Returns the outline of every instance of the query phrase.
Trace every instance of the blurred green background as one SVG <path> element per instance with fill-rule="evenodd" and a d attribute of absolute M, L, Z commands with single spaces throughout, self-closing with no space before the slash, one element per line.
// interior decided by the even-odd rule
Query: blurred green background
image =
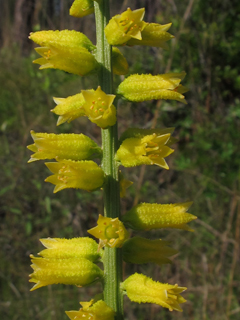
<path fill-rule="evenodd" d="M 111 0 L 112 15 L 121 12 L 129 6 L 133 9 L 146 7 L 145 22 L 173 23 L 169 32 L 176 36 L 171 42 L 167 51 L 155 48 L 121 48 L 130 65 L 130 73 L 163 73 L 169 71 L 178 72 L 185 70 L 187 75 L 183 83 L 191 90 L 186 94 L 187 106 L 171 101 L 135 103 L 119 102 L 119 133 L 130 127 L 176 127 L 175 136 L 180 140 L 175 146 L 175 153 L 168 158 L 170 171 L 162 170 L 157 167 L 140 167 L 122 170 L 134 183 L 122 201 L 123 213 L 139 202 L 173 203 L 194 200 L 191 212 L 200 218 L 190 225 L 195 229 L 195 233 L 173 230 L 164 230 L 145 233 L 145 237 L 168 239 L 179 252 L 173 259 L 173 264 L 160 267 L 152 265 L 124 265 L 125 276 L 137 271 L 142 272 L 156 280 L 189 287 L 184 296 L 188 301 L 183 306 L 183 313 L 170 312 L 158 306 L 131 304 L 126 297 L 126 319 L 135 320 L 171 319 L 188 320 L 232 320 L 240 318 L 240 280 L 239 255 L 240 221 L 239 147 L 240 133 L 240 63 L 239 59 L 240 39 L 240 1 L 218 0 L 210 2 L 206 0 L 159 1 L 147 0 L 116 1 Z M 0 314 L 1 320 L 51 320 L 68 319 L 63 311 L 79 309 L 78 302 L 87 300 L 100 291 L 100 287 L 79 288 L 57 285 L 29 292 L 28 274 L 31 273 L 29 254 L 38 252 L 42 249 L 38 239 L 46 237 L 66 237 L 87 236 L 86 230 L 95 225 L 98 214 L 103 212 L 101 191 L 90 193 L 68 189 L 53 195 L 53 186 L 43 182 L 50 173 L 42 162 L 27 164 L 30 153 L 25 147 L 32 143 L 29 132 L 33 129 L 38 132 L 83 132 L 101 144 L 100 130 L 85 118 L 56 127 L 56 117 L 48 111 L 54 107 L 53 97 L 66 97 L 77 93 L 82 89 L 97 88 L 96 76 L 82 78 L 56 70 L 39 71 L 37 66 L 31 63 L 37 56 L 33 49 L 34 45 L 27 38 L 29 32 L 45 29 L 74 29 L 83 32 L 95 43 L 95 24 L 93 15 L 80 19 L 72 18 L 67 14 L 72 0 L 9 0 L 0 2 L 0 157 L 1 170 L 0 179 Z M 117 77 L 113 80 L 116 86 L 122 79 Z"/>

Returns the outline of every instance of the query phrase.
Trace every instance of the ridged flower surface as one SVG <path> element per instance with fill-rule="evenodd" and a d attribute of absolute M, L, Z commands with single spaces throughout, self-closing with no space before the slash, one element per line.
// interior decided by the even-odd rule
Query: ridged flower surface
<path fill-rule="evenodd" d="M 71 16 L 78 17 L 83 17 L 93 13 L 94 11 L 94 1 L 95 1 L 99 2 L 96 0 L 75 0 L 72 5 L 69 11 L 69 13 Z"/>
<path fill-rule="evenodd" d="M 32 267 L 34 271 L 30 276 L 30 282 L 36 283 L 31 290 L 32 291 L 38 288 L 48 285 L 62 283 L 60 284 L 74 285 L 82 287 L 102 278 L 103 272 L 97 265 L 86 259 L 82 258 L 56 259 L 43 258 L 39 257 L 35 257 L 31 255 Z"/>
<path fill-rule="evenodd" d="M 163 134 L 158 134 L 154 133 L 152 134 L 143 136 L 139 138 L 128 138 L 124 140 L 117 151 L 115 159 L 121 162 L 122 165 L 126 167 L 132 167 L 142 165 L 151 165 L 155 164 L 165 169 L 169 169 L 169 168 L 164 158 L 171 154 L 174 150 L 170 148 L 167 144 L 170 138 L 171 133 Z"/>
<path fill-rule="evenodd" d="M 95 123 L 100 127 L 104 129 L 110 126 L 113 126 L 116 122 L 116 109 L 113 104 L 112 104 L 115 97 L 115 95 L 106 94 L 106 93 L 102 91 L 100 85 L 95 91 L 91 90 L 83 90 L 81 91 L 84 99 L 85 100 L 85 104 L 83 106 L 85 113 L 88 117 L 91 122 Z"/>
<path fill-rule="evenodd" d="M 133 237 L 125 242 L 122 249 L 124 262 L 140 264 L 147 263 L 155 263 L 159 265 L 170 263 L 172 263 L 169 257 L 177 253 L 178 251 L 173 249 L 168 246 L 170 242 L 159 240 L 150 240 L 145 238 L 139 237 Z"/>
<path fill-rule="evenodd" d="M 99 188 L 103 186 L 104 180 L 104 172 L 95 162 L 91 161 L 80 161 L 64 160 L 60 160 L 62 161 L 45 163 L 48 168 L 53 174 L 44 180 L 47 182 L 49 182 L 55 185 L 54 192 L 55 193 L 64 189 L 69 188 L 84 189 L 82 190 L 92 191 Z"/>
<path fill-rule="evenodd" d="M 128 239 L 129 235 L 122 222 L 117 218 L 111 219 L 113 218 L 104 217 L 100 214 L 97 222 L 97 226 L 87 231 L 89 233 L 100 240 L 100 244 L 99 246 L 100 248 L 105 246 L 113 248 L 117 248 L 122 247 L 123 243 Z"/>
<path fill-rule="evenodd" d="M 172 228 L 181 229 L 189 231 L 194 231 L 186 224 L 193 220 L 197 219 L 197 217 L 191 214 L 186 212 L 190 206 L 191 206 L 192 202 L 185 202 L 187 203 L 165 204 L 158 204 L 142 203 L 134 207 L 124 215 L 122 219 L 125 225 L 135 230 L 148 230 L 162 228 Z"/>
<path fill-rule="evenodd" d="M 102 152 L 101 148 L 90 138 L 83 134 L 69 134 L 37 133 L 31 130 L 31 135 L 34 141 L 34 144 L 28 146 L 28 149 L 34 152 L 29 161 L 27 162 L 32 162 L 37 160 L 58 158 L 59 160 L 63 159 L 80 160 L 91 159 L 95 157 L 100 159 Z"/>
<path fill-rule="evenodd" d="M 77 74 L 82 76 L 87 74 L 92 71 L 97 70 L 99 66 L 97 61 L 90 52 L 96 48 L 86 36 L 79 32 L 66 30 L 61 31 L 55 30 L 57 31 L 42 31 L 31 33 L 29 38 L 41 46 L 41 47 L 34 49 L 43 57 L 33 61 L 35 63 L 40 65 L 40 69 L 52 68 L 62 70 L 70 73 Z"/>
<path fill-rule="evenodd" d="M 171 311 L 175 310 L 178 311 L 182 311 L 182 310 L 179 304 L 186 302 L 186 301 L 180 294 L 188 288 L 182 287 L 178 287 L 177 283 L 174 285 L 159 283 L 161 282 L 154 281 L 150 278 L 142 274 L 135 273 L 126 279 L 121 285 L 121 287 L 125 292 L 130 300 L 139 303 L 153 303 L 169 309 Z"/>
<path fill-rule="evenodd" d="M 139 75 L 137 74 L 131 75 L 122 82 L 117 89 L 117 93 L 127 100 L 131 101 L 140 102 L 155 99 L 165 99 L 176 100 L 182 102 L 186 104 L 186 100 L 182 93 L 184 93 L 189 90 L 180 84 L 181 80 L 185 77 L 186 73 L 182 72 L 180 73 L 172 73 L 162 74 L 154 76 L 150 74 L 145 74 Z"/>
<path fill-rule="evenodd" d="M 97 261 L 100 257 L 100 253 L 98 250 L 98 244 L 92 239 L 88 237 L 81 237 L 77 238 L 67 239 L 56 238 L 52 238 L 40 239 L 41 243 L 47 248 L 37 254 L 45 258 L 59 259 L 80 258 L 84 258 L 89 260 L 93 262 Z"/>
<path fill-rule="evenodd" d="M 90 302 L 80 302 L 80 303 L 83 307 L 78 311 L 66 311 L 67 316 L 72 320 L 114 320 L 114 316 L 115 314 L 114 310 L 109 307 L 103 300 L 99 300 L 96 302 L 94 304 L 92 299 Z"/>
<path fill-rule="evenodd" d="M 126 44 L 128 40 L 132 38 L 140 40 L 142 39 L 141 33 L 144 28 L 146 23 L 142 21 L 145 13 L 145 9 L 143 8 L 132 11 L 129 7 L 128 9 L 121 14 L 115 16 L 110 20 L 108 24 L 105 28 L 105 34 L 109 44 L 119 46 L 117 45 L 122 45 Z"/>

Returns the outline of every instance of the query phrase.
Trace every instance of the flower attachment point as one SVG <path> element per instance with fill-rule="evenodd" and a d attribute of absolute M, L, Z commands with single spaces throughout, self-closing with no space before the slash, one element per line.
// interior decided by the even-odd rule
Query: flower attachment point
<path fill-rule="evenodd" d="M 115 16 L 110 20 L 108 24 L 105 28 L 105 34 L 109 44 L 118 46 L 119 45 L 123 45 L 132 38 L 140 40 L 142 39 L 141 32 L 147 24 L 142 21 L 145 13 L 145 8 L 138 9 L 133 11 L 129 8 L 121 14 Z"/>
<path fill-rule="evenodd" d="M 122 290 L 124 290 L 130 300 L 139 303 L 153 303 L 169 309 L 170 312 L 174 310 L 178 311 L 182 311 L 182 310 L 179 304 L 186 302 L 186 301 L 180 294 L 188 288 L 184 287 L 178 287 L 177 283 L 176 285 L 165 284 L 155 281 L 148 277 L 142 274 L 135 273 L 126 279 L 121 285 Z"/>
<path fill-rule="evenodd" d="M 101 248 L 105 246 L 113 248 L 117 248 L 122 247 L 123 243 L 127 240 L 129 236 L 128 233 L 123 224 L 118 218 L 113 219 L 111 218 L 104 217 L 100 214 L 97 222 L 97 226 L 87 231 L 89 233 L 100 240 L 99 247 Z"/>
<path fill-rule="evenodd" d="M 155 164 L 165 169 L 169 169 L 169 168 L 164 158 L 171 154 L 174 150 L 170 148 L 167 144 L 170 138 L 171 133 L 161 134 L 154 133 L 152 134 L 142 135 L 138 138 L 139 137 L 128 138 L 123 141 L 120 147 L 117 152 L 115 159 L 121 162 L 122 165 L 126 167 L 132 167 L 142 165 L 151 165 Z"/>
<path fill-rule="evenodd" d="M 89 302 L 80 302 L 80 303 L 83 307 L 78 311 L 66 311 L 67 316 L 72 320 L 114 320 L 114 318 L 115 312 L 102 300 L 98 300 L 95 304 L 93 299 Z"/>
<path fill-rule="evenodd" d="M 116 109 L 112 103 L 115 98 L 115 95 L 106 94 L 106 93 L 102 91 L 100 85 L 95 91 L 93 90 L 83 90 L 81 91 L 84 99 L 85 100 L 85 104 L 83 106 L 85 113 L 88 117 L 91 122 L 95 123 L 100 127 L 104 129 L 110 126 L 113 126 L 116 122 Z"/>
<path fill-rule="evenodd" d="M 134 207 L 123 216 L 123 221 L 126 226 L 131 228 L 135 230 L 148 230 L 162 228 L 170 228 L 181 229 L 189 231 L 194 231 L 186 224 L 193 220 L 197 219 L 197 217 L 191 214 L 186 212 L 190 206 L 191 206 L 192 202 L 185 202 L 187 203 L 165 204 L 156 204 L 142 203 Z"/>
<path fill-rule="evenodd" d="M 62 161 L 45 163 L 48 168 L 53 174 L 44 180 L 47 182 L 49 182 L 55 185 L 54 192 L 55 193 L 64 189 L 69 188 L 84 189 L 82 190 L 92 191 L 98 189 L 103 186 L 104 180 L 104 172 L 95 162 L 91 161 L 82 161 L 60 160 Z"/>
<path fill-rule="evenodd" d="M 140 75 L 136 74 L 130 76 L 123 81 L 119 86 L 117 90 L 117 93 L 126 99 L 130 101 L 139 102 L 146 101 L 154 99 L 165 99 L 176 100 L 182 102 L 186 104 L 186 101 L 184 95 L 182 94 L 188 91 L 188 89 L 180 84 L 181 80 L 185 77 L 186 73 L 182 72 L 180 73 L 172 73 L 162 74 L 154 76 L 150 74 L 144 74 Z"/>
<path fill-rule="evenodd" d="M 57 259 L 43 258 L 39 257 L 35 257 L 31 254 L 32 267 L 34 271 L 30 276 L 30 282 L 36 283 L 31 290 L 32 291 L 38 288 L 52 284 L 56 284 L 60 283 L 70 285 L 76 285 L 81 287 L 92 283 L 102 278 L 103 272 L 97 265 L 86 259 L 82 258 Z"/>

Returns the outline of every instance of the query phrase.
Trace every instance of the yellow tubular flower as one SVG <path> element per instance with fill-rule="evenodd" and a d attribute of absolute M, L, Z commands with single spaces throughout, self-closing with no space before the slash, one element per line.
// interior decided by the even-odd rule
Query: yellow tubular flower
<path fill-rule="evenodd" d="M 63 47 L 68 48 L 74 48 L 79 47 L 87 49 L 90 52 L 96 49 L 96 48 L 92 43 L 88 37 L 82 33 L 74 30 L 64 30 L 60 31 L 58 30 L 52 31 L 54 30 L 49 30 L 47 31 L 42 31 L 34 32 L 30 33 L 29 39 L 30 39 L 42 47 L 54 46 L 57 49 L 62 49 Z"/>
<path fill-rule="evenodd" d="M 41 243 L 47 248 L 37 254 L 45 258 L 58 259 L 80 258 L 84 258 L 89 260 L 93 262 L 97 261 L 100 257 L 100 252 L 98 252 L 98 244 L 92 239 L 88 237 L 82 237 L 78 238 L 66 239 L 54 238 L 40 239 Z"/>
<path fill-rule="evenodd" d="M 132 101 L 138 102 L 150 100 L 155 99 L 165 99 L 176 100 L 182 102 L 186 104 L 185 97 L 181 94 L 189 90 L 180 84 L 181 80 L 185 77 L 186 73 L 182 72 L 180 73 L 172 73 L 162 74 L 154 76 L 150 74 L 146 75 L 142 74 L 142 75 L 135 74 L 130 76 L 123 81 L 119 86 L 117 90 L 117 93 L 127 100 Z"/>
<path fill-rule="evenodd" d="M 166 128 L 162 129 L 158 128 L 150 129 L 130 128 L 129 128 L 122 134 L 119 141 L 120 141 L 121 144 L 125 139 L 130 138 L 142 138 L 147 135 L 150 135 L 155 134 L 158 136 L 166 134 L 172 134 L 175 128 Z M 177 139 L 171 136 L 170 137 L 166 144 L 168 146 L 170 146 L 178 141 Z"/>
<path fill-rule="evenodd" d="M 171 27 L 172 23 L 166 24 L 167 25 L 162 25 L 154 23 L 150 23 L 146 25 L 141 34 L 142 35 L 142 39 L 141 40 L 132 38 L 127 43 L 128 46 L 140 45 L 156 47 L 160 47 L 165 49 L 169 48 L 168 47 L 165 42 L 175 37 L 166 31 Z"/>
<path fill-rule="evenodd" d="M 178 287 L 177 283 L 176 285 L 165 284 L 155 281 L 148 277 L 142 274 L 135 273 L 126 279 L 121 285 L 122 290 L 124 290 L 130 300 L 139 303 L 153 303 L 169 309 L 170 312 L 174 310 L 178 311 L 182 311 L 182 310 L 179 304 L 186 302 L 186 301 L 180 294 L 188 288 L 184 287 Z"/>
<path fill-rule="evenodd" d="M 27 162 L 32 162 L 37 160 L 58 158 L 59 160 L 63 159 L 80 160 L 90 159 L 95 157 L 100 159 L 102 152 L 101 148 L 91 139 L 83 134 L 69 134 L 37 133 L 31 130 L 31 134 L 34 141 L 34 144 L 27 146 L 28 149 L 34 152 L 29 161 Z"/>
<path fill-rule="evenodd" d="M 109 307 L 103 300 L 98 300 L 97 302 L 93 303 L 93 299 L 89 302 L 80 302 L 80 304 L 84 307 L 77 311 L 66 311 L 67 316 L 72 320 L 114 320 L 114 316 L 115 314 L 114 310 Z"/>
<path fill-rule="evenodd" d="M 40 69 L 50 68 L 59 69 L 70 73 L 77 74 L 82 76 L 87 74 L 92 71 L 96 70 L 98 67 L 98 63 L 90 52 L 96 49 L 96 48 L 88 38 L 83 34 L 79 32 L 72 30 L 73 31 L 65 30 L 61 31 L 55 30 L 57 31 L 41 31 L 30 34 L 29 38 L 42 47 L 34 49 L 43 57 L 33 61 L 33 62 L 41 65 Z"/>
<path fill-rule="evenodd" d="M 58 105 L 53 109 L 51 111 L 59 116 L 57 123 L 57 125 L 59 125 L 67 121 L 69 123 L 75 119 L 77 118 L 85 115 L 85 112 L 83 106 L 85 102 L 84 97 L 83 99 L 82 93 L 64 98 L 53 98 L 54 102 Z"/>
<path fill-rule="evenodd" d="M 186 224 L 193 220 L 197 219 L 197 217 L 191 214 L 186 212 L 190 206 L 191 206 L 192 202 L 185 202 L 187 203 L 165 204 L 156 204 L 142 203 L 134 207 L 123 216 L 122 220 L 126 226 L 136 230 L 148 230 L 162 228 L 172 228 L 181 229 L 189 231 L 194 231 Z"/>
<path fill-rule="evenodd" d="M 95 162 L 91 161 L 82 161 L 60 160 L 62 161 L 50 163 L 52 162 L 46 163 L 45 164 L 49 169 L 54 174 L 48 177 L 45 181 L 56 185 L 53 192 L 55 193 L 64 189 L 69 188 L 74 188 L 81 189 L 89 191 L 92 191 L 99 188 L 103 186 L 104 180 L 104 172 Z"/>
<path fill-rule="evenodd" d="M 123 259 L 125 262 L 132 263 L 140 264 L 147 263 L 155 263 L 159 265 L 170 263 L 172 263 L 168 257 L 173 255 L 179 252 L 167 246 L 171 243 L 166 241 L 158 240 L 151 240 L 139 237 L 133 237 L 125 242 L 123 245 Z"/>
<path fill-rule="evenodd" d="M 110 126 L 113 126 L 116 122 L 116 109 L 112 103 L 116 95 L 112 95 L 106 94 L 102 91 L 100 86 L 99 86 L 96 91 L 90 90 L 83 90 L 81 91 L 84 99 L 85 100 L 85 104 L 83 106 L 85 113 L 88 117 L 91 122 L 95 123 L 100 127 L 104 129 Z"/>
<path fill-rule="evenodd" d="M 99 2 L 96 0 L 75 0 L 72 5 L 69 11 L 69 13 L 71 16 L 78 17 L 83 17 L 92 14 L 94 11 L 94 1 Z"/>
<path fill-rule="evenodd" d="M 38 288 L 52 284 L 56 284 L 60 283 L 70 285 L 74 285 L 82 287 L 100 279 L 103 277 L 103 272 L 97 265 L 86 259 L 82 258 L 56 259 L 52 259 L 37 257 L 31 255 L 32 267 L 34 271 L 30 276 L 30 282 L 36 283 L 31 290 L 32 291 Z"/>
<path fill-rule="evenodd" d="M 123 243 L 127 240 L 129 236 L 128 233 L 123 224 L 118 218 L 113 219 L 111 218 L 104 217 L 100 214 L 97 222 L 97 226 L 89 230 L 88 229 L 88 233 L 101 240 L 100 241 L 99 247 L 101 248 L 105 246 L 113 248 L 117 248 L 122 247 Z"/>
<path fill-rule="evenodd" d="M 121 14 L 115 16 L 110 20 L 108 24 L 105 28 L 105 33 L 107 40 L 110 45 L 123 45 L 132 38 L 140 40 L 142 39 L 141 32 L 147 24 L 142 21 L 145 13 L 145 8 L 138 9 L 133 11 L 129 8 Z"/>
<path fill-rule="evenodd" d="M 128 73 L 129 68 L 128 63 L 126 59 L 118 48 L 114 47 L 112 47 L 112 61 L 113 73 L 117 75 L 124 75 Z"/>
<path fill-rule="evenodd" d="M 150 135 L 146 135 L 141 138 L 129 138 L 123 141 L 121 145 L 116 154 L 115 160 L 122 162 L 120 163 L 126 167 L 132 167 L 140 165 L 151 165 L 155 164 L 163 168 L 168 169 L 169 168 L 164 158 L 171 154 L 174 150 L 168 147 L 167 143 L 170 137 L 170 133 L 166 134 L 159 135 L 155 133 Z"/>

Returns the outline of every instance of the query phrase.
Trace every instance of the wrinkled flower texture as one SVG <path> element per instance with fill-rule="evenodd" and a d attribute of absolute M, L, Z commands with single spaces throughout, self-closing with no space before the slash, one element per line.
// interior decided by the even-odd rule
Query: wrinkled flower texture
<path fill-rule="evenodd" d="M 186 202 L 169 204 L 141 203 L 134 206 L 121 217 L 120 210 L 120 197 L 126 196 L 126 190 L 133 183 L 125 178 L 118 166 L 133 167 L 143 165 L 156 165 L 162 169 L 170 169 L 165 159 L 173 153 L 172 145 L 177 141 L 172 135 L 174 128 L 158 128 L 146 129 L 130 128 L 125 131 L 118 141 L 117 128 L 117 112 L 116 108 L 118 99 L 137 102 L 164 99 L 186 103 L 184 94 L 188 90 L 180 83 L 186 75 L 184 71 L 178 73 L 130 75 L 119 84 L 114 95 L 111 89 L 112 74 L 123 75 L 128 74 L 128 63 L 118 47 L 141 45 L 167 49 L 166 42 L 174 37 L 168 31 L 172 23 L 162 24 L 144 22 L 145 9 L 127 10 L 114 16 L 108 22 L 103 18 L 109 15 L 108 0 L 75 0 L 70 9 L 70 15 L 79 18 L 95 13 L 97 29 L 97 47 L 83 33 L 69 30 L 41 31 L 30 34 L 30 39 L 41 46 L 35 50 L 42 56 L 33 62 L 41 65 L 39 69 L 52 68 L 83 76 L 93 73 L 99 74 L 99 84 L 96 89 L 88 88 L 66 98 L 53 98 L 56 105 L 51 111 L 59 116 L 57 126 L 85 116 L 102 130 L 102 146 L 84 134 L 60 134 L 31 132 L 34 143 L 27 147 L 33 152 L 29 162 L 53 159 L 53 162 L 45 162 L 46 166 L 53 173 L 45 181 L 55 185 L 54 193 L 70 187 L 90 191 L 104 189 L 104 217 L 100 213 L 96 226 L 87 231 L 100 242 L 87 237 L 69 239 L 49 238 L 40 240 L 46 248 L 39 253 L 39 257 L 31 256 L 33 272 L 30 276 L 30 282 L 35 283 L 31 291 L 47 285 L 60 283 L 86 287 L 98 281 L 104 286 L 103 294 L 96 296 L 88 302 L 81 302 L 82 308 L 76 311 L 65 311 L 69 319 L 110 320 L 123 320 L 122 295 L 126 294 L 131 301 L 139 303 L 153 303 L 171 310 L 182 311 L 180 304 L 186 301 L 180 294 L 187 289 L 176 284 L 166 284 L 155 281 L 145 275 L 136 273 L 123 280 L 121 276 L 122 272 L 122 262 L 135 264 L 154 263 L 158 265 L 172 263 L 170 257 L 178 252 L 169 246 L 170 242 L 159 239 L 152 240 L 137 236 L 131 237 L 126 227 L 138 231 L 167 228 L 181 229 L 187 231 L 194 231 L 186 224 L 197 218 L 187 211 L 192 203 Z M 109 63 L 112 53 L 112 70 Z"/>

